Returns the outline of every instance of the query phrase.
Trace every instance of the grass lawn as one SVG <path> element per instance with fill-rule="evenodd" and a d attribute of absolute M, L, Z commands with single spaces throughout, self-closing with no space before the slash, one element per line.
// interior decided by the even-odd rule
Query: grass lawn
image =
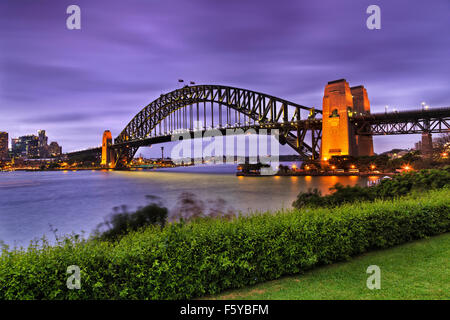
<path fill-rule="evenodd" d="M 206 297 L 208 299 L 344 299 L 450 299 L 450 233 L 384 250 L 367 253 L 354 258 L 349 261 L 316 268 L 301 275 L 291 276 L 245 288 L 236 290 L 227 291 L 219 295 Z M 381 270 L 381 290 L 369 290 L 366 286 L 366 280 L 370 275 L 365 273 L 368 265 L 378 265 Z"/>

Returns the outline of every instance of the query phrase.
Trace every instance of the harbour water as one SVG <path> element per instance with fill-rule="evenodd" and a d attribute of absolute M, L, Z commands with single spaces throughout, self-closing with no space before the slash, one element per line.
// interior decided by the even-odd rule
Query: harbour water
<path fill-rule="evenodd" d="M 174 208 L 181 193 L 190 192 L 206 203 L 212 204 L 219 199 L 223 199 L 227 210 L 239 211 L 246 214 L 253 211 L 263 211 L 290 208 L 292 202 L 300 191 L 305 191 L 309 188 L 318 188 L 324 193 L 329 192 L 329 188 L 338 182 L 345 185 L 366 184 L 368 178 L 352 176 L 348 177 L 325 176 L 321 177 L 280 177 L 276 176 L 258 177 L 235 177 L 236 165 L 224 165 L 216 166 L 206 165 L 195 167 L 184 167 L 144 171 L 78 171 L 0 172 L 0 240 L 11 246 L 27 246 L 30 240 L 40 238 L 44 235 L 51 241 L 54 236 L 50 229 L 50 224 L 59 234 L 78 233 L 85 231 L 87 236 L 112 212 L 114 207 L 125 205 L 131 210 L 147 203 L 146 195 L 158 196 L 169 209 Z"/>

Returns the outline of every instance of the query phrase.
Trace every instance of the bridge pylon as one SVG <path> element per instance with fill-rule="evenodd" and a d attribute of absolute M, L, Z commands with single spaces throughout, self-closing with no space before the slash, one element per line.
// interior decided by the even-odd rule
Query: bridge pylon
<path fill-rule="evenodd" d="M 348 83 L 345 79 L 338 79 L 340 80 L 330 81 L 325 88 L 323 100 L 322 135 L 321 154 L 320 156 L 322 161 L 327 161 L 333 156 L 341 156 L 345 155 L 354 156 L 373 155 L 373 141 L 371 135 L 356 135 L 355 130 L 350 121 L 352 117 L 370 113 L 370 105 L 366 89 L 362 86 L 350 87 Z"/>
<path fill-rule="evenodd" d="M 112 135 L 110 131 L 109 130 L 105 130 L 103 134 L 102 141 L 101 167 L 102 166 L 110 168 L 115 166 L 115 154 L 113 149 L 111 148 L 112 144 Z"/>

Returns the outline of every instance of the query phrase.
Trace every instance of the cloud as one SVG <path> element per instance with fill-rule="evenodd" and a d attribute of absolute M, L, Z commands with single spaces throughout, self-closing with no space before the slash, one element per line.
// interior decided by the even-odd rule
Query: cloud
<path fill-rule="evenodd" d="M 281 97 L 307 106 L 321 106 L 324 85 L 330 80 L 345 78 L 353 85 L 363 84 L 367 88 L 373 110 L 380 111 L 388 103 L 410 108 L 425 100 L 432 105 L 450 105 L 449 86 L 450 43 L 443 34 L 450 26 L 448 15 L 450 4 L 447 0 L 435 0 L 432 6 L 425 2 L 378 0 L 382 15 L 382 30 L 369 31 L 365 26 L 366 10 L 371 1 L 329 0 L 313 1 L 231 0 L 224 2 L 205 0 L 132 1 L 77 0 L 82 12 L 82 31 L 68 31 L 65 26 L 67 2 L 46 0 L 32 1 L 3 0 L 0 4 L 0 115 L 17 122 L 0 123 L 3 131 L 22 125 L 29 126 L 32 132 L 35 125 L 56 126 L 97 126 L 100 132 L 106 128 L 119 132 L 138 110 L 162 94 L 177 88 L 179 78 L 198 83 L 215 83 L 247 88 Z M 60 127 L 58 140 L 67 139 L 69 148 L 80 148 L 97 142 L 98 138 L 82 133 L 70 141 L 71 131 Z"/>
<path fill-rule="evenodd" d="M 89 114 L 73 113 L 60 113 L 62 114 L 57 114 L 37 115 L 23 118 L 21 121 L 29 123 L 47 124 L 50 123 L 64 123 L 81 122 L 86 120 L 90 120 L 94 117 Z"/>

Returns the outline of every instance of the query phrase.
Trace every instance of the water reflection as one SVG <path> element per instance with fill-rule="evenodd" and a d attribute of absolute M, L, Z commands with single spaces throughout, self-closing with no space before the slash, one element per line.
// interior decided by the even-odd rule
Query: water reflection
<path fill-rule="evenodd" d="M 170 210 L 182 192 L 191 192 L 204 201 L 223 199 L 227 206 L 244 213 L 255 211 L 263 211 L 290 208 L 292 202 L 300 191 L 305 191 L 311 188 L 317 188 L 324 194 L 329 193 L 329 188 L 338 182 L 344 185 L 366 184 L 367 179 L 355 177 L 335 177 L 331 176 L 317 177 L 305 176 L 287 177 L 238 177 L 234 175 L 235 165 L 213 172 L 213 168 L 204 169 L 188 168 L 178 168 L 174 171 L 166 170 L 137 171 L 131 172 L 118 171 L 36 172 L 20 172 L 0 173 L 0 239 L 11 245 L 15 241 L 24 246 L 32 239 L 49 233 L 49 223 L 62 233 L 79 232 L 83 230 L 89 233 L 117 206 L 126 205 L 132 210 L 146 204 L 145 195 L 161 196 Z"/>

